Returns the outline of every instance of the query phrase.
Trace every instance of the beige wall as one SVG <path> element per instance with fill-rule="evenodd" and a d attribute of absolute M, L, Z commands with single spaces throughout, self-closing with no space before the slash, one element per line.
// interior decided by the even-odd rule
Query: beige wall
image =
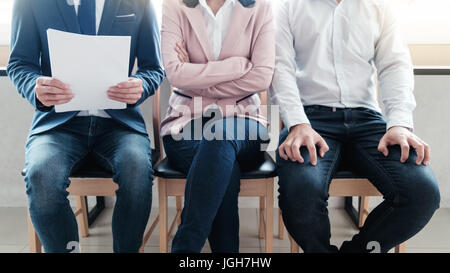
<path fill-rule="evenodd" d="M 411 54 L 415 65 L 422 65 L 427 66 L 425 65 L 438 66 L 450 66 L 450 45 L 410 45 Z"/>
<path fill-rule="evenodd" d="M 0 46 L 0 67 L 6 66 L 8 60 L 9 52 L 9 47 L 5 46 Z"/>
<path fill-rule="evenodd" d="M 430 65 L 435 66 L 439 65 L 450 66 L 450 45 L 410 45 L 411 52 L 415 65 Z M 9 48 L 6 46 L 0 46 L 0 67 L 6 66 L 8 58 Z"/>

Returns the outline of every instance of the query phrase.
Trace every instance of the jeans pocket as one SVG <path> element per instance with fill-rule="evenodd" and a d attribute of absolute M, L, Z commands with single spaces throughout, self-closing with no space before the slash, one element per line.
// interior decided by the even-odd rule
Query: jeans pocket
<path fill-rule="evenodd" d="M 317 108 L 313 106 L 307 106 L 305 107 L 304 108 L 305 114 L 308 115 L 312 114 L 312 113 L 316 112 Z"/>
<path fill-rule="evenodd" d="M 374 110 L 367 108 L 360 107 L 362 108 L 357 108 L 357 110 L 361 112 L 370 114 L 379 116 L 380 115 L 382 114 Z"/>

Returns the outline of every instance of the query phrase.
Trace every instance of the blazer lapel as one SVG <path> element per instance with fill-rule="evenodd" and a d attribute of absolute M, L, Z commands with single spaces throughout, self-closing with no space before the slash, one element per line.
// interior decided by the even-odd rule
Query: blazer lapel
<path fill-rule="evenodd" d="M 202 10 L 200 5 L 198 5 L 194 8 L 187 7 L 183 3 L 182 8 L 192 27 L 201 45 L 203 50 L 209 61 L 214 60 L 211 47 L 211 43 L 210 43 L 205 24 L 203 15 Z"/>
<path fill-rule="evenodd" d="M 227 33 L 222 45 L 222 49 L 218 59 L 223 59 L 224 56 L 228 55 L 232 55 L 235 47 L 239 42 L 242 37 L 243 33 L 247 27 L 248 24 L 253 16 L 255 12 L 255 8 L 249 8 L 245 7 L 238 1 L 235 5 L 231 21 L 227 31 Z"/>
<path fill-rule="evenodd" d="M 104 9 L 98 32 L 98 35 L 106 35 L 110 34 L 110 32 L 116 16 L 120 7 L 122 0 L 107 0 L 106 2 L 105 0 L 105 5 Z"/>
<path fill-rule="evenodd" d="M 79 25 L 78 20 L 75 9 L 73 5 L 69 5 L 68 6 L 67 1 L 60 0 L 56 0 L 58 6 L 62 17 L 66 26 L 68 32 L 77 33 L 81 33 L 81 31 Z"/>

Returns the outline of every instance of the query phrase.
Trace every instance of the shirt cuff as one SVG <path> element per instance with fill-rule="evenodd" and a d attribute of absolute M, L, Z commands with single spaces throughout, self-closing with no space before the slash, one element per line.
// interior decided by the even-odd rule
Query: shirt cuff
<path fill-rule="evenodd" d="M 44 105 L 37 97 L 36 95 L 35 100 L 36 109 L 42 112 L 49 112 L 55 107 L 53 106 L 49 107 Z"/>
<path fill-rule="evenodd" d="M 285 127 L 290 131 L 290 129 L 294 126 L 301 124 L 310 124 L 310 122 L 303 108 L 304 107 L 294 107 L 296 108 L 290 111 L 289 110 L 285 111 L 282 111 L 282 116 L 284 123 Z"/>
<path fill-rule="evenodd" d="M 405 127 L 413 131 L 414 127 L 413 120 L 413 116 L 412 112 L 408 111 L 401 110 L 395 109 L 397 110 L 392 110 L 387 116 L 387 130 L 388 130 L 393 127 L 398 126 Z"/>

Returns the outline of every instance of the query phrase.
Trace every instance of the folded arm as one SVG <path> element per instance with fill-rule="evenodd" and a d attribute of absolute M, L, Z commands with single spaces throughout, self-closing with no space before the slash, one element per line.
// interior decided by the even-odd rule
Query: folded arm
<path fill-rule="evenodd" d="M 255 93 L 267 91 L 272 81 L 275 65 L 275 34 L 272 9 L 270 5 L 267 5 L 261 20 L 262 24 L 257 37 L 252 47 L 251 54 L 251 58 L 252 68 L 243 76 L 233 80 L 217 84 L 201 91 L 202 96 L 208 97 L 221 98 L 243 97 Z M 227 69 L 225 66 L 223 69 Z"/>
<path fill-rule="evenodd" d="M 183 39 L 179 11 L 179 7 L 170 1 L 165 1 L 163 6 L 162 35 L 162 50 L 164 67 L 169 81 L 172 85 L 178 88 L 193 91 L 199 90 L 203 88 L 208 88 L 217 84 L 233 80 L 242 77 L 251 69 L 252 65 L 248 59 L 243 57 L 233 57 L 218 61 L 211 61 L 203 64 L 193 63 L 184 63 L 179 60 L 176 50 L 177 44 L 183 44 Z"/>

